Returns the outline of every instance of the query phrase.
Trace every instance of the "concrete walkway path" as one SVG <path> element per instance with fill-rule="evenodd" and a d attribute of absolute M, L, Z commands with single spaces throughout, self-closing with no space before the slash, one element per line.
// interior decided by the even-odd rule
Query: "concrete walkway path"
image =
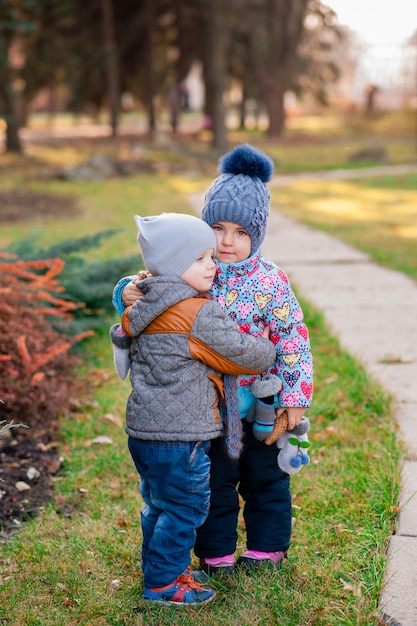
<path fill-rule="evenodd" d="M 379 607 L 379 623 L 394 626 L 417 626 L 417 490 L 417 283 L 401 273 L 384 268 L 373 262 L 368 255 L 352 248 L 334 237 L 296 222 L 281 215 L 274 208 L 270 216 L 267 236 L 261 252 L 286 270 L 297 293 L 322 313 L 331 332 L 338 337 L 343 348 L 358 359 L 372 376 L 395 398 L 394 417 L 398 425 L 399 436 L 405 443 L 405 455 L 401 477 L 400 512 L 396 534 L 391 538 L 389 548 L 389 562 Z M 417 165 L 381 167 L 363 170 L 321 173 L 321 178 L 358 178 L 372 175 L 399 174 L 417 171 Z M 319 179 L 319 174 L 275 178 L 270 185 L 294 184 L 298 180 Z M 204 194 L 194 194 L 190 201 L 198 215 L 203 204 Z"/>
<path fill-rule="evenodd" d="M 399 427 L 399 434 L 405 444 L 406 455 L 402 471 L 401 512 L 399 516 L 397 532 L 391 539 L 389 549 L 389 563 L 385 578 L 385 586 L 380 600 L 381 624 L 408 626 L 417 626 L 417 497 L 413 497 L 417 490 L 417 284 L 403 274 L 378 266 L 365 254 L 326 234 L 297 223 L 273 212 L 269 224 L 268 235 L 262 249 L 266 256 L 281 265 L 288 273 L 297 292 L 322 312 L 332 333 L 338 337 L 343 348 L 356 357 L 382 386 L 395 397 L 394 417 Z"/>

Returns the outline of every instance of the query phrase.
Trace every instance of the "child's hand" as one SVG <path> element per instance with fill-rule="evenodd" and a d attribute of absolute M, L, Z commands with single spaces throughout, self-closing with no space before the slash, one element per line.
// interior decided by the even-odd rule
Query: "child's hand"
<path fill-rule="evenodd" d="M 291 430 L 297 426 L 298 426 L 303 416 L 305 411 L 305 407 L 282 407 L 277 409 L 276 414 L 278 418 L 284 411 L 287 411 L 288 419 L 288 425 L 287 430 Z"/>
<path fill-rule="evenodd" d="M 139 298 L 143 296 L 142 292 L 136 288 L 136 281 L 131 281 L 133 282 L 128 283 L 124 289 L 122 294 L 122 298 L 123 304 L 127 307 L 133 305 Z"/>
<path fill-rule="evenodd" d="M 261 335 L 264 339 L 265 338 L 269 339 L 270 333 L 270 329 L 269 325 L 266 325 L 263 330 Z"/>

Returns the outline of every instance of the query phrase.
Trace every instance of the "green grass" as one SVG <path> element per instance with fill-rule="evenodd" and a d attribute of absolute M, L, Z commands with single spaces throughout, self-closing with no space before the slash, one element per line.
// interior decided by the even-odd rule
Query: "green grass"
<path fill-rule="evenodd" d="M 78 183 L 60 182 L 50 182 L 46 188 L 49 194 L 76 195 L 79 214 L 75 215 L 70 214 L 46 220 L 41 218 L 27 219 L 8 225 L 2 226 L 1 235 L 1 242 L 33 236 L 41 245 L 50 245 L 58 241 L 92 234 L 105 229 L 120 229 L 119 233 L 103 243 L 96 257 L 102 259 L 125 256 L 139 252 L 136 236 L 136 227 L 133 218 L 134 214 L 149 215 L 163 211 L 190 212 L 190 208 L 184 199 L 184 193 L 191 193 L 194 189 L 193 182 L 184 181 L 174 177 L 168 178 L 149 175 L 144 175 L 139 178 L 117 179 L 109 180 L 105 184 L 98 182 L 82 182 Z M 45 184 L 32 181 L 26 185 L 26 189 L 37 191 L 45 191 Z"/>
<path fill-rule="evenodd" d="M 370 178 L 361 180 L 301 182 L 296 185 L 272 189 L 272 204 L 288 216 L 334 235 L 351 245 L 368 253 L 376 262 L 405 273 L 417 281 L 417 209 L 416 204 L 417 174 Z"/>
<path fill-rule="evenodd" d="M 279 572 L 269 569 L 251 576 L 241 573 L 228 582 L 217 583 L 218 600 L 209 607 L 187 610 L 146 605 L 141 599 L 139 497 L 136 487 L 137 477 L 128 453 L 122 423 L 129 383 L 119 381 L 112 370 L 110 349 L 106 333 L 91 340 L 87 350 L 84 376 L 89 377 L 94 390 L 94 403 L 86 406 L 62 425 L 61 451 L 64 458 L 63 469 L 55 483 L 55 500 L 4 545 L 0 568 L 2 603 L 0 611 L 0 623 L 10 626 L 71 624 L 92 625 L 153 624 L 211 625 L 272 624 L 295 626 L 299 624 L 369 624 L 376 609 L 384 569 L 386 544 L 394 529 L 396 504 L 398 495 L 398 454 L 388 400 L 357 363 L 343 351 L 328 333 L 321 317 L 304 302 L 314 350 L 317 382 L 313 408 L 308 412 L 312 422 L 311 439 L 311 464 L 292 479 L 295 524 L 289 562 Z M 113 443 L 101 445 L 93 442 L 100 434 L 109 437 Z M 239 550 L 244 551 L 244 535 L 241 527 Z"/>
<path fill-rule="evenodd" d="M 315 360 L 315 397 L 308 414 L 311 420 L 311 464 L 292 478 L 294 526 L 289 562 L 278 571 L 267 569 L 250 576 L 240 573 L 227 582 L 217 583 L 218 599 L 210 606 L 186 610 L 147 605 L 141 600 L 140 547 L 140 498 L 136 488 L 138 479 L 127 450 L 123 421 L 129 383 L 120 381 L 113 371 L 111 349 L 106 331 L 85 343 L 85 365 L 78 375 L 87 382 L 91 399 L 62 424 L 60 447 L 64 467 L 55 480 L 55 500 L 3 545 L 0 560 L 0 625 L 5 626 L 55 626 L 59 624 L 79 626 L 168 625 L 297 626 L 301 624 L 363 626 L 373 623 L 385 568 L 387 543 L 395 528 L 399 479 L 399 449 L 390 410 L 390 401 L 356 361 L 342 350 L 326 329 L 322 316 L 303 302 Z M 68 158 L 57 149 L 32 145 L 25 172 L 21 160 L 0 156 L 0 191 L 18 183 L 44 191 L 76 194 L 81 212 L 75 217 L 60 216 L 41 222 L 34 220 L 2 226 L 1 240 L 27 235 L 37 229 L 44 244 L 117 226 L 123 229 L 100 252 L 103 258 L 137 252 L 133 214 L 189 210 L 186 199 L 188 193 L 208 187 L 208 173 L 144 176 L 98 183 L 68 183 L 46 180 L 37 175 L 60 154 L 63 163 Z M 412 275 L 415 255 L 413 198 L 416 180 L 412 177 L 381 180 L 311 183 L 272 190 L 273 205 L 291 216 L 343 237 L 348 233 L 354 246 L 369 246 L 369 252 L 386 263 Z M 306 160 L 306 146 L 291 147 L 294 163 L 305 163 L 313 159 L 312 152 Z M 81 160 L 87 149 L 83 143 L 78 152 L 72 144 L 70 160 Z M 113 443 L 94 443 L 98 436 L 107 436 Z M 239 551 L 244 550 L 244 531 L 240 528 Z M 320 150 L 316 150 L 315 170 L 321 167 Z M 414 243 L 404 250 L 408 240 Z"/>
<path fill-rule="evenodd" d="M 319 140 L 302 145 L 302 151 L 299 145 L 290 145 L 264 146 L 276 162 L 276 175 L 300 172 L 310 172 L 318 170 L 333 170 L 342 168 L 352 170 L 364 167 L 374 166 L 381 164 L 374 161 L 362 163 L 350 161 L 352 155 L 372 146 L 384 146 L 387 156 L 387 163 L 392 164 L 398 164 L 417 160 L 417 155 L 415 144 L 412 139 L 404 140 L 394 140 L 382 143 L 374 138 L 360 139 L 354 137 L 344 141 L 332 138 L 324 142 Z"/>

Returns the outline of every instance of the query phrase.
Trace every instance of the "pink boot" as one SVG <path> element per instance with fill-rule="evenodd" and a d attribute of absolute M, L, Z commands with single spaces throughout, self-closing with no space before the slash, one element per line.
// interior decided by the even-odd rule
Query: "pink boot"
<path fill-rule="evenodd" d="M 246 550 L 238 560 L 237 563 L 238 566 L 243 566 L 249 568 L 254 568 L 265 562 L 273 563 L 276 566 L 284 559 L 286 558 L 286 551 L 269 552 L 265 552 L 250 550 Z"/>
<path fill-rule="evenodd" d="M 217 574 L 224 575 L 229 575 L 233 573 L 234 569 L 234 554 L 225 555 L 225 556 L 210 558 L 201 558 L 200 563 L 201 569 L 210 576 Z"/>

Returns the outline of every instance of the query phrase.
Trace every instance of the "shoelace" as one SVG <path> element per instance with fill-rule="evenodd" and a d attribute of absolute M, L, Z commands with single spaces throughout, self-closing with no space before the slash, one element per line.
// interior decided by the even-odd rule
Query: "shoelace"
<path fill-rule="evenodd" d="M 181 585 L 182 588 L 186 588 L 187 590 L 191 590 L 193 589 L 198 590 L 202 590 L 203 586 L 199 583 L 194 580 L 191 575 L 184 573 L 178 577 L 177 582 L 177 583 Z"/>

